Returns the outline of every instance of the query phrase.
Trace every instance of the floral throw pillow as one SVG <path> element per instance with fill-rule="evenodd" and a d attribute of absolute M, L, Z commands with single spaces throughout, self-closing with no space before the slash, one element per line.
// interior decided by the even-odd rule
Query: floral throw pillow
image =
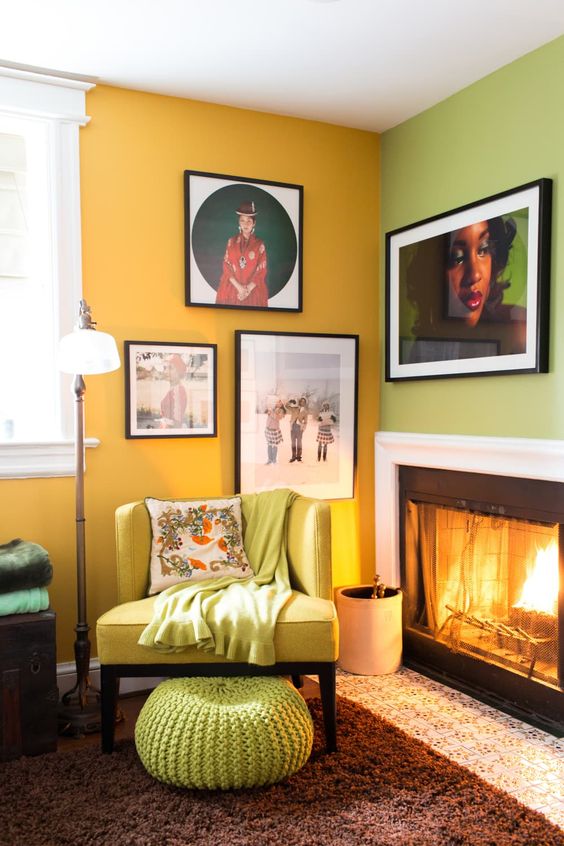
<path fill-rule="evenodd" d="M 145 502 L 151 518 L 152 537 L 149 596 L 181 582 L 193 582 L 226 576 L 241 578 L 252 576 L 253 572 L 246 557 L 242 541 L 241 503 L 239 496 L 235 498 L 182 501 L 166 501 L 146 497 Z"/>

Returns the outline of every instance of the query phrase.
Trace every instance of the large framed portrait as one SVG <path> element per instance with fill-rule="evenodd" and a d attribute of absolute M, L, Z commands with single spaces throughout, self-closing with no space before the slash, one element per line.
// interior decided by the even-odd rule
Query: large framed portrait
<path fill-rule="evenodd" d="M 217 349 L 215 344 L 203 344 L 133 341 L 125 341 L 125 350 L 126 438 L 156 438 L 205 437 L 216 436 L 216 397 Z"/>
<path fill-rule="evenodd" d="M 386 234 L 386 381 L 476 375 L 548 372 L 548 337 L 552 180 L 541 179 Z"/>
<path fill-rule="evenodd" d="M 184 175 L 185 199 L 185 249 L 186 305 L 278 311 L 302 311 L 302 246 L 303 186 L 297 185 L 187 170 Z"/>
<path fill-rule="evenodd" d="M 353 497 L 356 462 L 358 335 L 249 332 L 241 330 L 235 332 L 236 350 L 236 428 L 235 489 L 243 493 L 287 487 L 307 496 L 324 499 L 340 499 Z"/>

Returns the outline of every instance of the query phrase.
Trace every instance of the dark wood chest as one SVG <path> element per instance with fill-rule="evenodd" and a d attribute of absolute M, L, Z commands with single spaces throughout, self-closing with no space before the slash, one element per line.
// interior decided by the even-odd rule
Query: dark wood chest
<path fill-rule="evenodd" d="M 0 761 L 6 761 L 24 755 L 36 755 L 57 750 L 57 707 L 58 697 L 56 669 L 55 616 L 52 610 L 33 614 L 22 614 L 0 617 Z"/>

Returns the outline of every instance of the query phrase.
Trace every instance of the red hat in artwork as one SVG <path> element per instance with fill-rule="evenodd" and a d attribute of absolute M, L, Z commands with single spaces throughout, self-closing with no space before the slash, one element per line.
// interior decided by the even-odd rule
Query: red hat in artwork
<path fill-rule="evenodd" d="M 257 213 L 256 211 L 254 202 L 250 201 L 241 203 L 236 212 L 239 215 L 243 215 L 248 216 L 255 217 Z"/>

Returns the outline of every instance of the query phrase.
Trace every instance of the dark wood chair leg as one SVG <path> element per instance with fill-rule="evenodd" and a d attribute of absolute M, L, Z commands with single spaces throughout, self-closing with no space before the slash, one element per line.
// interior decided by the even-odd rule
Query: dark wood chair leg
<path fill-rule="evenodd" d="M 117 712 L 119 685 L 119 678 L 112 667 L 101 665 L 101 738 L 102 752 L 109 754 L 113 752 Z"/>
<path fill-rule="evenodd" d="M 303 686 L 303 676 L 299 675 L 292 674 L 291 677 L 292 683 L 296 689 L 301 689 Z"/>
<path fill-rule="evenodd" d="M 337 752 L 336 705 L 336 668 L 335 664 L 326 664 L 328 665 L 319 671 L 319 682 L 325 731 L 326 745 L 327 752 Z"/>

